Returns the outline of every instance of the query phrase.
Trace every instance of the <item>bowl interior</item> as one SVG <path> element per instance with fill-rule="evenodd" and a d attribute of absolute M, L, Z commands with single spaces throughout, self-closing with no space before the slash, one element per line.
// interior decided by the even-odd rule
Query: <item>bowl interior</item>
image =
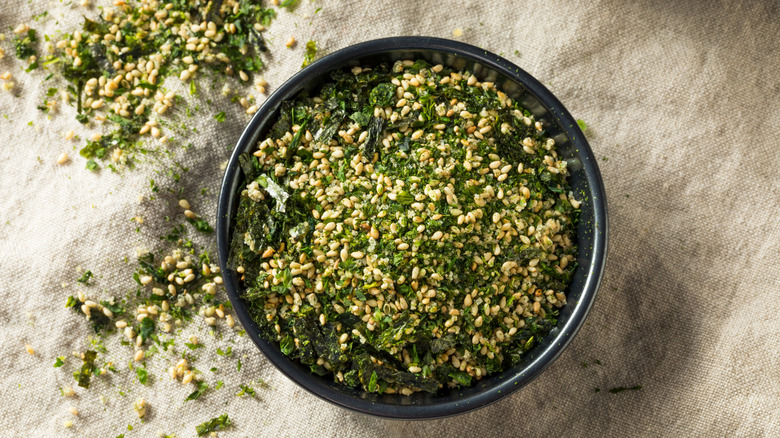
<path fill-rule="evenodd" d="M 314 63 L 291 78 L 270 97 L 255 115 L 242 135 L 230 160 L 221 191 L 217 218 L 218 250 L 227 292 L 239 319 L 251 338 L 272 362 L 291 379 L 316 395 L 343 407 L 370 414 L 396 418 L 420 419 L 452 415 L 483 406 L 525 385 L 545 369 L 560 354 L 581 325 L 593 301 L 601 279 L 606 253 L 607 222 L 604 190 L 595 158 L 575 121 L 558 100 L 538 81 L 508 61 L 475 47 L 447 40 L 421 37 L 400 37 L 366 42 L 335 52 Z M 237 207 L 237 195 L 245 183 L 238 164 L 238 155 L 254 148 L 276 120 L 276 112 L 282 101 L 292 98 L 302 90 L 314 91 L 329 79 L 329 73 L 338 68 L 389 63 L 406 59 L 424 59 L 433 64 L 443 64 L 459 70 L 472 70 L 481 81 L 492 81 L 500 89 L 519 102 L 543 123 L 549 135 L 556 140 L 559 153 L 568 161 L 571 174 L 570 181 L 575 197 L 582 202 L 578 236 L 578 266 L 567 294 L 568 304 L 561 309 L 557 326 L 517 365 L 499 374 L 484 378 L 471 387 L 432 394 L 421 392 L 409 396 L 372 394 L 339 386 L 328 377 L 324 378 L 311 374 L 307 368 L 290 360 L 280 352 L 279 347 L 260 339 L 258 327 L 250 317 L 240 296 L 241 287 L 235 272 L 227 268 L 231 222 Z"/>

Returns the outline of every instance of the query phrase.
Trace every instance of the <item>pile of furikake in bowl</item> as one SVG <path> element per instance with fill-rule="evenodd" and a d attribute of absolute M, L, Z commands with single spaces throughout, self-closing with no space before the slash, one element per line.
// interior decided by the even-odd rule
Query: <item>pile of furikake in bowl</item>
<path fill-rule="evenodd" d="M 275 124 L 254 150 L 239 157 L 245 180 L 233 221 L 229 263 L 243 282 L 242 297 L 265 339 L 278 345 L 282 353 L 342 385 L 372 392 L 404 394 L 467 386 L 519 363 L 533 346 L 555 326 L 559 308 L 566 305 L 566 291 L 576 266 L 576 225 L 580 210 L 567 182 L 567 164 L 556 152 L 555 141 L 545 135 L 545 128 L 531 114 L 489 82 L 483 82 L 469 72 L 412 60 L 333 71 L 329 82 L 282 104 Z"/>

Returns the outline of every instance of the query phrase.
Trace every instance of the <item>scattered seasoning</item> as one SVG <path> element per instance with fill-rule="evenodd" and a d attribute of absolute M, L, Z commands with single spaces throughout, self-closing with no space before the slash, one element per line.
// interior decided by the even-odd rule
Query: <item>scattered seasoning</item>
<path fill-rule="evenodd" d="M 228 428 L 231 424 L 228 414 L 224 414 L 217 417 L 209 420 L 201 424 L 196 427 L 196 431 L 198 436 L 203 436 L 210 432 L 222 430 Z"/>
<path fill-rule="evenodd" d="M 200 381 L 197 384 L 197 390 L 190 394 L 185 400 L 186 401 L 194 400 L 198 398 L 208 389 L 208 385 L 206 382 Z"/>
<path fill-rule="evenodd" d="M 147 404 L 143 398 L 138 398 L 133 404 L 133 408 L 136 412 L 139 418 L 143 418 L 146 414 L 147 406 Z"/>
<path fill-rule="evenodd" d="M 215 115 L 214 114 L 214 119 L 219 123 L 221 123 L 225 121 L 226 120 L 226 116 L 223 110 Z"/>
<path fill-rule="evenodd" d="M 55 361 L 54 366 L 56 368 L 62 367 L 62 366 L 64 363 L 64 356 L 59 356 L 61 357 L 57 357 Z"/>
<path fill-rule="evenodd" d="M 173 92 L 160 87 L 168 76 L 176 76 L 183 82 L 189 81 L 190 94 L 195 94 L 196 86 L 193 81 L 206 70 L 225 76 L 239 75 L 244 81 L 265 67 L 261 55 L 268 50 L 262 32 L 276 16 L 275 9 L 262 7 L 260 0 L 244 0 L 232 3 L 232 7 L 215 7 L 214 2 L 173 1 L 161 8 L 155 0 L 143 0 L 130 4 L 104 9 L 97 19 L 85 18 L 81 29 L 64 33 L 62 38 L 52 42 L 54 51 L 41 59 L 42 67 L 53 70 L 54 77 L 67 84 L 58 96 L 50 96 L 40 108 L 48 113 L 58 101 L 75 105 L 79 122 L 85 124 L 92 120 L 111 123 L 114 129 L 108 134 L 90 141 L 79 151 L 89 161 L 88 170 L 97 170 L 101 161 L 114 171 L 118 165 L 131 167 L 136 153 L 147 153 L 140 141 L 143 135 L 166 142 L 170 138 L 162 132 L 164 123 L 160 118 L 183 100 Z M 31 61 L 28 71 L 38 67 L 34 44 L 37 40 L 35 30 L 20 25 L 14 42 L 17 56 Z"/>
<path fill-rule="evenodd" d="M 558 309 L 567 303 L 565 291 L 576 266 L 575 233 L 579 207 L 566 180 L 567 168 L 541 122 L 489 82 L 481 82 L 473 74 L 409 59 L 390 66 L 358 67 L 331 73 L 332 80 L 313 94 L 282 103 L 277 120 L 256 150 L 239 157 L 246 182 L 234 220 L 230 265 L 240 273 L 245 289 L 242 294 L 264 338 L 279 345 L 282 352 L 309 367 L 312 373 L 331 376 L 336 382 L 374 392 L 435 392 L 444 387 L 466 386 L 516 364 L 557 322 Z"/>
<path fill-rule="evenodd" d="M 301 68 L 305 68 L 306 67 L 313 62 L 317 54 L 317 50 L 316 41 L 311 40 L 307 42 L 305 56 Z"/>
<path fill-rule="evenodd" d="M 78 280 L 77 278 L 77 282 L 87 285 L 89 284 L 89 280 L 94 276 L 93 273 L 89 270 L 88 270 L 84 272 L 84 273 Z"/>
<path fill-rule="evenodd" d="M 610 393 L 615 394 L 625 391 L 634 391 L 643 389 L 642 385 L 635 385 L 637 386 L 629 387 L 619 387 L 611 388 L 609 391 Z"/>
<path fill-rule="evenodd" d="M 187 221 L 193 225 L 197 231 L 208 234 L 213 232 L 213 228 L 209 225 L 207 221 L 201 218 L 194 217 L 196 218 L 187 218 Z"/>
<path fill-rule="evenodd" d="M 299 0 L 284 0 L 280 5 L 279 3 L 279 7 L 284 8 L 292 9 L 298 4 Z"/>
<path fill-rule="evenodd" d="M 92 323 L 94 331 L 102 336 L 112 332 L 115 326 L 118 333 L 126 338 L 121 343 L 135 347 L 134 360 L 138 362 L 144 361 L 160 351 L 165 351 L 174 346 L 174 339 L 162 337 L 173 331 L 174 324 L 193 319 L 193 307 L 208 325 L 216 325 L 221 318 L 231 328 L 232 316 L 228 313 L 232 307 L 227 303 L 218 301 L 215 297 L 218 285 L 222 283 L 220 268 L 211 262 L 208 252 L 198 254 L 192 242 L 184 238 L 186 231 L 185 226 L 177 226 L 175 236 L 168 235 L 165 239 L 174 242 L 176 246 L 168 256 L 157 259 L 153 253 L 142 253 L 138 259 L 138 268 L 132 276 L 138 286 L 134 296 L 130 295 L 131 303 L 119 302 L 112 298 L 98 302 L 91 300 L 82 292 L 67 299 L 66 306 Z M 110 362 L 98 369 L 94 364 L 98 353 L 106 353 L 102 345 L 93 343 L 95 350 L 84 354 L 85 363 L 81 373 L 77 373 L 76 378 L 81 386 L 88 385 L 90 376 L 116 370 Z M 183 384 L 194 384 L 199 388 L 191 398 L 199 397 L 208 386 L 197 373 L 190 369 L 186 358 L 168 369 L 173 379 L 180 379 Z M 144 365 L 134 367 L 138 378 L 143 384 L 148 378 L 148 371 Z M 130 322 L 121 317 L 126 313 L 125 306 L 137 309 Z M 184 344 L 190 349 L 200 348 L 196 338 L 191 338 L 192 342 Z"/>
<path fill-rule="evenodd" d="M 23 25 L 14 30 L 16 34 L 13 41 L 16 57 L 22 60 L 32 60 L 26 71 L 28 72 L 38 67 L 38 63 L 35 61 L 36 51 L 34 46 L 38 41 L 36 34 L 36 30 Z"/>
<path fill-rule="evenodd" d="M 577 119 L 576 121 L 579 127 L 583 133 L 586 133 L 588 129 L 588 125 L 582 120 L 581 119 Z"/>
<path fill-rule="evenodd" d="M 136 367 L 136 372 L 138 379 L 140 383 L 145 385 L 147 383 L 148 377 L 148 372 L 145 368 L 141 367 Z"/>
<path fill-rule="evenodd" d="M 95 364 L 95 360 L 97 356 L 97 352 L 90 350 L 84 353 L 82 358 L 83 362 L 82 367 L 80 371 L 74 373 L 74 377 L 77 381 L 79 386 L 85 388 L 89 388 L 90 382 L 91 377 L 94 371 Z"/>
<path fill-rule="evenodd" d="M 289 37 L 285 45 L 286 45 L 287 48 L 291 48 L 296 44 L 296 40 L 293 36 Z"/>
<path fill-rule="evenodd" d="M 241 385 L 239 386 L 241 390 L 235 395 L 239 397 L 246 395 L 248 395 L 253 398 L 255 397 L 255 390 L 251 387 L 247 385 Z"/>

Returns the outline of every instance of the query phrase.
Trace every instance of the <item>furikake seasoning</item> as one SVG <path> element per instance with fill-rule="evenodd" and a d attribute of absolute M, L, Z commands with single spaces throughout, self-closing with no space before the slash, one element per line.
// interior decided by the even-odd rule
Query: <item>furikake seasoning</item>
<path fill-rule="evenodd" d="M 555 325 L 558 309 L 566 304 L 565 291 L 576 266 L 576 223 L 580 208 L 566 180 L 567 168 L 541 123 L 489 82 L 480 82 L 474 75 L 419 61 L 400 61 L 391 66 L 336 71 L 315 96 L 304 94 L 282 105 L 277 122 L 254 152 L 240 156 L 246 182 L 234 220 L 231 261 L 244 283 L 243 297 L 266 338 L 277 343 L 284 354 L 309 366 L 314 374 L 329 375 L 344 385 L 381 393 L 435 392 L 444 387 L 466 386 L 515 364 Z"/>
<path fill-rule="evenodd" d="M 64 35 L 52 47 L 52 53 L 42 58 L 43 66 L 59 66 L 58 75 L 67 82 L 67 92 L 63 96 L 64 102 L 75 102 L 77 111 L 76 120 L 84 124 L 92 120 L 111 123 L 113 132 L 91 139 L 78 153 L 88 160 L 87 169 L 94 170 L 99 168 L 97 160 L 105 162 L 113 169 L 115 165 L 126 165 L 135 151 L 145 152 L 139 142 L 142 136 L 147 135 L 164 142 L 168 141 L 158 118 L 172 109 L 183 100 L 175 91 L 163 88 L 164 79 L 172 75 L 189 84 L 190 95 L 198 90 L 193 80 L 204 70 L 227 76 L 237 75 L 244 83 L 265 67 L 261 57 L 268 49 L 262 33 L 276 15 L 275 9 L 262 7 L 260 0 L 141 0 L 137 2 L 116 1 L 115 8 L 105 8 L 95 21 L 85 17 L 82 29 Z M 25 58 L 34 54 L 35 31 L 23 25 L 15 31 L 19 34 L 15 43 L 17 55 Z M 52 100 L 38 108 L 47 112 L 56 107 L 56 101 Z M 252 113 L 256 107 L 247 105 L 247 112 Z M 256 84 L 266 84 L 264 79 L 258 78 Z"/>

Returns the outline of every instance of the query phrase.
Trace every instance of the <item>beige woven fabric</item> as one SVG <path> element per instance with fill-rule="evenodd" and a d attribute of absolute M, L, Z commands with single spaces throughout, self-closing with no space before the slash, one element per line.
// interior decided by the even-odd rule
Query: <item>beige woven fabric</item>
<path fill-rule="evenodd" d="M 347 412 L 311 396 L 278 373 L 247 339 L 225 329 L 222 340 L 210 338 L 201 323 L 188 325 L 182 336 L 197 332 L 207 347 L 196 352 L 210 383 L 223 379 L 225 386 L 193 402 L 182 402 L 191 389 L 170 381 L 164 372 L 171 358 L 162 354 L 150 360 L 151 384 L 143 388 L 127 368 L 131 352 L 112 337 L 106 354 L 123 372 L 96 380 L 90 390 L 77 389 L 70 373 L 81 365 L 70 353 L 87 349 L 88 326 L 64 308 L 65 297 L 81 289 L 96 297 L 121 296 L 135 288 L 130 277 L 136 248 L 161 249 L 158 236 L 170 227 L 163 217 L 180 215 L 174 195 L 163 192 L 150 201 L 149 178 L 166 188 L 175 186 L 154 161 L 140 164 L 134 172 L 90 174 L 75 149 L 83 143 L 63 140 L 61 133 L 74 127 L 82 139 L 99 129 L 78 126 L 69 107 L 48 119 L 36 109 L 50 84 L 41 84 L 46 72 L 23 73 L 7 38 L 0 71 L 12 71 L 17 87 L 0 95 L 0 180 L 0 343 L 3 353 L 0 363 L 0 436 L 82 437 L 153 436 L 159 432 L 194 437 L 194 424 L 227 412 L 236 427 L 220 436 L 602 436 L 780 436 L 780 224 L 780 154 L 777 147 L 780 136 L 780 12 L 776 1 L 699 2 L 653 1 L 396 2 L 303 0 L 294 15 L 282 11 L 268 33 L 272 51 L 266 77 L 272 89 L 300 67 L 305 41 L 315 38 L 324 53 L 376 37 L 413 34 L 452 37 L 456 27 L 463 30 L 459 39 L 505 56 L 549 86 L 572 113 L 590 126 L 588 136 L 604 176 L 610 211 L 610 251 L 604 283 L 587 322 L 564 354 L 541 376 L 524 389 L 487 408 L 455 418 L 424 422 L 385 421 Z M 192 150 L 178 155 L 188 171 L 180 184 L 196 210 L 213 222 L 222 164 L 249 117 L 215 92 L 192 121 L 199 129 Z M 5 0 L 0 3 L 0 28 L 10 37 L 9 27 L 25 21 L 50 35 L 57 29 L 72 29 L 97 10 L 51 0 Z M 258 399 L 236 398 L 238 386 L 263 377 L 272 388 L 258 390 Z M 88 288 L 75 283 L 77 265 L 97 273 L 96 285 Z M 148 420 L 141 425 L 130 405 L 140 395 L 149 402 Z M 62 151 L 69 151 L 73 162 L 59 167 L 54 162 Z M 643 390 L 610 394 L 608 388 L 641 385 Z M 57 388 L 73 384 L 78 396 L 63 398 Z M 217 357 L 215 348 L 233 346 L 233 358 Z M 48 8 L 51 18 L 35 24 L 29 18 Z M 217 125 L 211 116 L 224 108 L 228 122 Z M 146 220 L 137 233 L 130 219 L 136 215 Z M 300 42 L 293 50 L 283 47 L 291 34 Z M 63 368 L 52 368 L 56 356 L 67 355 Z M 25 353 L 25 343 L 34 346 L 35 355 Z M 80 411 L 78 418 L 67 412 L 72 405 Z M 217 365 L 217 376 L 205 370 Z M 244 363 L 236 372 L 236 356 Z"/>

